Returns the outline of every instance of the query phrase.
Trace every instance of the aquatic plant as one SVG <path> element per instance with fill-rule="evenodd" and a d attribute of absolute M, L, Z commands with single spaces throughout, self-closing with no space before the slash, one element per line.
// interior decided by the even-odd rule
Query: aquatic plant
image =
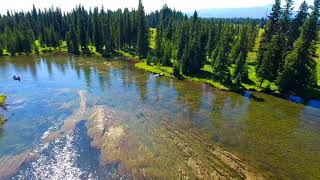
<path fill-rule="evenodd" d="M 0 93 L 0 107 L 3 107 L 5 105 L 6 97 L 5 95 L 1 95 Z M 4 124 L 6 120 L 5 116 L 4 118 L 3 116 L 0 112 L 0 126 Z"/>
<path fill-rule="evenodd" d="M 0 95 L 0 106 L 3 106 L 4 105 L 6 100 L 6 96 L 1 94 Z"/>

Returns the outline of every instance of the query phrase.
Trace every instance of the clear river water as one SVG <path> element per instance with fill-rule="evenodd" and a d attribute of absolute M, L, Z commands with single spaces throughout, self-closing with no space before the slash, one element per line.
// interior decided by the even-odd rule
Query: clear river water
<path fill-rule="evenodd" d="M 133 63 L 120 58 L 110 61 L 100 58 L 57 56 L 39 57 L 10 57 L 0 58 L 0 92 L 7 95 L 7 111 L 0 110 L 9 119 L 4 126 L 0 128 L 0 179 L 232 179 L 320 179 L 320 109 L 296 103 L 261 93 L 253 93 L 254 98 L 248 98 L 240 94 L 217 90 L 205 84 L 188 81 L 181 81 L 164 77 L 159 79 L 152 74 L 135 68 Z M 12 80 L 12 75 L 20 75 L 21 82 Z"/>

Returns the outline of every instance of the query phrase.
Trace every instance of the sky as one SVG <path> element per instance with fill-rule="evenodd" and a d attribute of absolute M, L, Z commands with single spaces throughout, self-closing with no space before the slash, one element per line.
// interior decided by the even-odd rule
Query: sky
<path fill-rule="evenodd" d="M 136 8 L 139 0 L 0 0 L 1 4 L 0 9 L 0 13 L 6 13 L 8 9 L 11 10 L 22 10 L 27 11 L 31 9 L 33 4 L 35 4 L 36 8 L 40 8 L 42 9 L 50 7 L 50 6 L 59 7 L 64 11 L 69 11 L 78 4 L 82 4 L 86 8 L 99 6 L 98 7 L 104 6 L 106 10 L 107 9 L 115 10 L 119 8 L 123 8 L 128 7 L 129 9 Z M 168 6 L 184 12 L 191 12 L 195 10 L 207 9 L 214 8 L 231 8 L 254 7 L 259 7 L 269 5 L 274 3 L 274 0 L 143 0 L 143 3 L 147 12 L 153 11 L 161 8 L 163 4 L 167 3 Z M 295 0 L 295 5 L 296 9 L 303 0 Z M 308 4 L 312 4 L 313 0 L 307 0 Z"/>

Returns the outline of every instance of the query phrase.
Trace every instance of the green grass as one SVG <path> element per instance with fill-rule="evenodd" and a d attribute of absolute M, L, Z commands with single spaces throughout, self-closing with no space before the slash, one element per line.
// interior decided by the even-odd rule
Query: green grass
<path fill-rule="evenodd" d="M 257 52 L 259 48 L 261 39 L 264 32 L 264 29 L 260 28 L 262 29 L 259 29 L 258 35 L 255 41 L 255 46 L 254 44 L 253 51 L 256 52 Z"/>
<path fill-rule="evenodd" d="M 140 63 L 136 63 L 135 66 L 136 68 L 148 71 L 149 72 L 156 74 L 161 74 L 161 73 L 168 77 L 173 77 L 173 68 L 171 67 L 161 66 L 151 65 L 147 65 L 146 62 L 138 62 Z"/>
<path fill-rule="evenodd" d="M 210 73 L 210 66 L 205 66 L 201 73 L 200 73 L 197 75 L 193 76 L 189 76 L 183 75 L 183 78 L 187 80 L 190 80 L 198 82 L 205 83 L 209 84 L 217 88 L 224 90 L 229 90 L 231 89 L 226 86 L 225 86 L 220 83 L 209 78 L 207 74 Z M 163 74 L 168 77 L 174 77 L 173 74 L 173 68 L 171 67 L 163 66 L 151 65 L 147 65 L 146 62 L 140 62 L 135 64 L 135 67 L 155 74 Z"/>
<path fill-rule="evenodd" d="M 156 28 L 150 28 L 149 31 L 149 39 L 150 37 L 149 42 L 149 47 L 154 50 L 155 50 L 156 46 L 156 36 L 157 32 Z"/>
<path fill-rule="evenodd" d="M 117 54 L 118 53 L 123 56 L 129 58 L 135 59 L 139 59 L 139 56 L 135 53 L 132 51 L 117 50 Z"/>
<path fill-rule="evenodd" d="M 35 40 L 34 45 L 37 50 L 38 48 L 39 54 L 50 53 L 60 53 L 58 52 L 64 53 L 68 53 L 67 43 L 66 41 L 62 41 L 60 42 L 60 46 L 55 48 L 56 47 L 47 47 L 49 46 L 42 47 L 39 40 Z M 101 54 L 96 51 L 96 47 L 92 45 L 89 45 L 88 47 L 91 55 L 96 56 L 102 56 Z M 12 54 L 6 50 L 3 51 L 3 52 L 5 56 L 9 56 Z M 31 55 L 35 55 L 36 53 L 34 49 L 31 54 Z"/>
<path fill-rule="evenodd" d="M 91 55 L 98 56 L 103 56 L 98 52 L 96 51 L 96 47 L 92 45 L 89 45 L 88 47 Z"/>

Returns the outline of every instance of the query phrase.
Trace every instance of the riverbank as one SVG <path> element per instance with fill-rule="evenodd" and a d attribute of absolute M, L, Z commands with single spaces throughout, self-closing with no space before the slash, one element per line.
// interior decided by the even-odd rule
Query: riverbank
<path fill-rule="evenodd" d="M 276 85 L 268 82 L 264 82 L 260 88 L 260 83 L 257 78 L 255 74 L 255 70 L 249 65 L 249 77 L 251 81 L 251 84 L 243 84 L 239 87 L 234 84 L 223 84 L 216 80 L 212 79 L 213 75 L 212 69 L 208 66 L 205 66 L 201 71 L 201 72 L 193 76 L 189 76 L 183 75 L 182 76 L 184 80 L 189 80 L 208 84 L 220 90 L 232 91 L 237 92 L 251 91 L 256 92 L 261 92 L 275 96 L 288 99 L 290 95 L 281 93 L 278 90 Z M 153 65 L 149 65 L 145 62 L 140 62 L 135 64 L 136 68 L 147 71 L 151 73 L 158 74 L 163 74 L 164 76 L 174 78 L 173 71 L 173 67 L 168 67 Z M 291 95 L 299 96 L 305 99 L 306 101 L 312 99 L 320 99 L 320 89 L 309 89 L 302 92 L 295 94 Z M 232 68 L 231 71 L 232 73 Z"/>
<path fill-rule="evenodd" d="M 216 88 L 221 90 L 232 91 L 242 93 L 245 91 L 261 92 L 275 96 L 283 98 L 288 99 L 290 95 L 297 96 L 302 98 L 306 101 L 313 99 L 320 99 L 320 86 L 316 88 L 311 89 L 307 89 L 301 92 L 294 94 L 286 94 L 280 93 L 276 84 L 266 80 L 260 87 L 260 82 L 258 77 L 256 76 L 255 63 L 256 55 L 256 51 L 248 52 L 248 59 L 247 59 L 250 83 L 248 84 L 242 84 L 240 86 L 233 84 L 224 84 L 212 78 L 213 76 L 213 70 L 209 65 L 205 65 L 199 73 L 191 76 L 181 75 L 182 79 L 187 80 L 208 84 Z M 124 57 L 137 62 L 134 67 L 156 74 L 163 74 L 163 75 L 171 78 L 175 78 L 173 74 L 173 68 L 168 66 L 148 65 L 145 61 L 141 62 L 141 60 L 137 54 L 132 51 L 128 50 L 117 50 L 114 55 L 107 59 L 113 59 L 117 57 Z M 69 54 L 63 45 L 59 48 L 47 50 L 47 48 L 42 48 L 39 54 L 35 54 L 33 53 L 28 55 L 41 55 L 42 56 L 50 54 L 51 55 L 73 55 Z M 103 57 L 100 53 L 96 52 L 95 46 L 89 46 L 90 54 L 88 55 L 78 55 L 80 56 Z M 231 74 L 233 74 L 235 66 L 231 66 L 230 69 Z M 317 69 L 320 74 L 320 63 L 318 63 Z M 320 85 L 320 78 L 317 83 Z M 11 54 L 6 54 L 9 56 Z"/>

